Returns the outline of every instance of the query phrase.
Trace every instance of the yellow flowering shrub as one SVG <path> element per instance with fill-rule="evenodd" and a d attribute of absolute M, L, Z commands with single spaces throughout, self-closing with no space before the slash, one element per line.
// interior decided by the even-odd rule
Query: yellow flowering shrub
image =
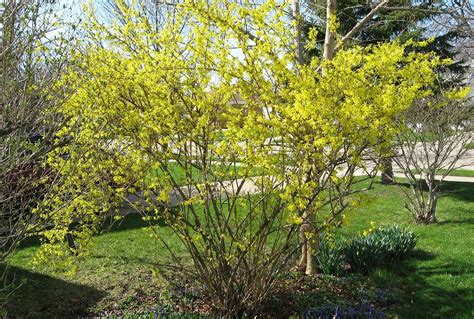
<path fill-rule="evenodd" d="M 364 167 L 363 152 L 375 151 L 388 143 L 397 129 L 391 119 L 411 105 L 414 99 L 430 94 L 430 86 L 434 80 L 433 68 L 443 62 L 427 54 L 405 53 L 405 45 L 395 42 L 364 48 L 358 47 L 339 51 L 334 59 L 323 63 L 324 75 L 319 72 L 320 61 L 314 60 L 309 65 L 296 65 L 291 30 L 285 15 L 285 4 L 280 6 L 274 0 L 252 6 L 227 0 L 197 1 L 188 0 L 178 5 L 175 11 L 157 31 L 141 12 L 139 1 L 130 5 L 120 2 L 124 20 L 102 23 L 91 11 L 84 25 L 88 38 L 84 46 L 86 54 L 76 56 L 77 62 L 56 85 L 56 89 L 70 92 L 70 98 L 56 114 L 68 120 L 58 136 L 68 138 L 71 143 L 60 147 L 50 156 L 48 164 L 64 177 L 64 182 L 55 189 L 57 196 L 44 199 L 42 214 L 56 226 L 44 232 L 45 244 L 40 256 L 64 255 L 63 237 L 69 232 L 82 239 L 97 233 L 100 222 L 108 213 L 116 211 L 125 199 L 135 194 L 142 200 L 133 204 L 165 221 L 177 233 L 194 262 L 193 274 L 207 287 L 207 293 L 221 311 L 226 312 L 254 309 L 274 284 L 275 274 L 288 265 L 298 248 L 295 238 L 298 226 L 320 220 L 318 227 L 336 227 L 342 223 L 341 213 L 351 204 L 344 199 L 351 193 L 355 169 Z M 178 209 L 164 209 L 173 200 Z M 236 95 L 246 103 L 235 106 Z M 257 168 L 259 177 L 251 177 Z M 317 238 L 310 232 L 306 238 Z"/>

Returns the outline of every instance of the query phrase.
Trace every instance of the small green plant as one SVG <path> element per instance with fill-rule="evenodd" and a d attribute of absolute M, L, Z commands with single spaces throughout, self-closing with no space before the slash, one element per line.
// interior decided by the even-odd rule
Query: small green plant
<path fill-rule="evenodd" d="M 318 254 L 316 256 L 317 263 L 320 270 L 323 274 L 328 275 L 333 275 L 338 276 L 342 275 L 343 271 L 344 259 L 344 248 L 343 243 L 339 240 L 331 238 L 323 234 L 320 237 Z"/>
<path fill-rule="evenodd" d="M 373 235 L 378 237 L 386 242 L 385 247 L 386 247 L 385 260 L 389 262 L 398 260 L 402 259 L 408 255 L 412 252 L 416 244 L 416 236 L 410 231 L 406 229 L 402 228 L 398 226 L 393 226 L 376 231 Z"/>
<path fill-rule="evenodd" d="M 391 226 L 386 228 L 382 227 L 367 231 L 360 235 L 355 237 L 345 244 L 344 250 L 344 254 L 348 263 L 353 271 L 363 273 L 367 273 L 384 264 L 402 259 L 412 252 L 416 244 L 416 236 L 410 231 L 397 226 Z"/>

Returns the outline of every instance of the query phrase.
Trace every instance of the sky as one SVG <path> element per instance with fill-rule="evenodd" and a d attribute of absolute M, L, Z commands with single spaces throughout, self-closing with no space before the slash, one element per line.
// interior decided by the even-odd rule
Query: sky
<path fill-rule="evenodd" d="M 67 22 L 74 23 L 78 22 L 83 16 L 82 6 L 87 3 L 92 3 L 96 5 L 102 4 L 105 0 L 41 0 L 47 3 L 55 2 L 54 7 L 59 10 L 57 12 L 63 20 Z M 470 80 L 471 92 L 471 96 L 474 96 L 474 76 L 471 75 Z M 471 73 L 474 73 L 474 62 L 473 55 L 471 54 L 467 56 L 471 59 L 469 62 L 471 66 Z M 54 36 L 64 31 L 60 28 L 52 32 L 49 36 Z M 4 4 L 5 4 L 6 0 L 0 0 L 0 12 Z M 0 37 L 1 33 L 2 26 L 0 23 Z"/>

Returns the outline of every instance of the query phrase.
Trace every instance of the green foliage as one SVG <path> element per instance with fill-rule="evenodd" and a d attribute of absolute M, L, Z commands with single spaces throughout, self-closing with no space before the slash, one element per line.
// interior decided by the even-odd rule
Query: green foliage
<path fill-rule="evenodd" d="M 340 276 L 344 274 L 344 270 L 345 266 L 349 266 L 352 271 L 359 273 L 369 273 L 381 266 L 400 261 L 407 257 L 413 250 L 416 244 L 416 238 L 414 234 L 408 230 L 398 226 L 380 227 L 376 229 L 372 226 L 369 230 L 365 230 L 363 233 L 348 239 L 340 238 L 335 239 L 331 236 L 323 235 L 320 237 L 318 253 L 316 257 L 320 269 L 323 274 Z"/>
<path fill-rule="evenodd" d="M 323 274 L 328 275 L 332 275 L 339 276 L 343 274 L 343 266 L 345 262 L 344 255 L 344 246 L 342 240 L 336 240 L 328 238 L 322 234 L 320 237 L 318 254 L 317 252 L 316 257 L 318 263 L 318 267 Z"/>
<path fill-rule="evenodd" d="M 396 39 L 403 42 L 411 40 L 422 41 L 432 38 L 426 47 L 415 47 L 411 49 L 423 52 L 436 52 L 438 56 L 455 60 L 459 52 L 459 46 L 452 45 L 458 41 L 462 41 L 465 36 L 462 31 L 446 28 L 434 35 L 429 29 L 433 27 L 439 28 L 439 17 L 444 10 L 455 10 L 456 5 L 451 6 L 444 1 L 438 0 L 432 1 L 392 0 L 385 5 L 393 9 L 382 9 L 371 19 L 354 36 L 351 45 L 355 44 L 363 46 L 392 41 Z M 340 36 L 344 36 L 362 19 L 373 9 L 375 3 L 358 0 L 337 0 L 337 14 L 336 12 L 339 27 L 337 31 Z M 311 42 L 311 34 L 317 32 L 317 43 L 323 43 L 325 34 L 326 1 L 320 0 L 306 1 L 305 10 L 303 14 L 303 41 L 307 43 Z M 449 74 L 445 80 L 455 85 L 459 85 L 469 70 L 469 65 L 463 61 L 457 61 L 441 68 Z M 322 56 L 322 45 L 312 46 L 306 53 L 309 61 L 311 56 Z"/>
<path fill-rule="evenodd" d="M 367 232 L 348 241 L 343 250 L 345 257 L 351 268 L 351 270 L 362 273 L 368 273 L 380 266 L 388 263 L 398 261 L 410 254 L 413 250 L 416 244 L 416 237 L 411 231 L 397 226 L 392 226 L 388 227 L 381 227 L 375 230 Z"/>

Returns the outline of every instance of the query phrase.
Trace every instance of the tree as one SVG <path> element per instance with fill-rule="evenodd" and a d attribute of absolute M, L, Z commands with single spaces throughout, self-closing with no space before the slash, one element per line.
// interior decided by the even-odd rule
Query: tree
<path fill-rule="evenodd" d="M 48 188 L 47 184 L 55 182 L 55 173 L 41 164 L 45 156 L 54 146 L 54 135 L 59 123 L 44 113 L 46 108 L 55 108 L 60 96 L 54 97 L 50 95 L 51 84 L 60 76 L 66 58 L 63 52 L 65 46 L 59 32 L 55 35 L 51 33 L 60 19 L 57 9 L 51 4 L 41 1 L 8 0 L 0 4 L 1 19 L 0 70 L 0 194 L 0 262 L 4 263 L 15 249 L 18 243 L 43 225 L 37 216 L 30 211 L 36 206 Z M 41 184 L 47 178 L 48 183 Z"/>
<path fill-rule="evenodd" d="M 332 194 L 337 194 L 336 201 L 340 203 L 344 203 L 344 198 L 350 193 L 349 188 L 354 181 L 353 176 L 355 168 L 350 158 L 332 158 L 332 162 L 325 165 L 329 170 L 321 169 L 315 170 L 319 173 L 315 177 L 312 169 L 307 172 L 304 180 L 323 185 L 329 187 L 326 191 L 323 186 L 315 191 L 313 198 L 317 198 L 319 193 L 328 191 Z M 326 3 L 326 13 L 324 21 L 325 34 L 322 54 L 323 64 L 318 67 L 317 72 L 322 71 L 323 76 L 328 71 L 324 65 L 324 61 L 331 61 L 334 57 L 337 51 L 343 47 L 350 39 L 352 35 L 356 33 L 369 22 L 371 18 L 379 12 L 384 2 L 378 4 L 350 29 L 345 36 L 336 43 L 338 24 L 336 13 L 337 0 L 328 0 Z M 298 266 L 305 269 L 305 273 L 309 275 L 315 273 L 315 268 L 313 264 L 313 255 L 317 253 L 318 247 L 319 231 L 315 224 L 314 214 L 308 209 L 303 214 L 303 220 L 300 230 L 300 239 L 302 242 L 302 254 Z M 338 165 L 346 164 L 350 169 L 345 172 L 345 177 L 343 180 L 348 181 L 343 187 L 337 186 L 338 190 L 343 189 L 346 191 L 340 192 L 335 192 L 331 191 L 331 183 L 321 183 L 321 181 L 326 179 L 334 174 L 334 170 L 338 169 Z M 299 4 L 293 6 L 293 16 L 296 17 L 296 41 L 298 61 L 299 64 L 303 63 L 303 55 L 300 31 L 302 22 L 299 12 Z M 341 215 L 347 205 L 333 206 L 330 199 L 332 214 L 336 216 Z M 311 34 L 312 28 L 309 34 L 308 32 L 309 40 L 306 46 L 316 41 L 318 33 Z M 314 46 L 309 45 L 308 52 L 314 52 Z M 359 158 L 361 153 L 351 155 L 355 158 Z M 338 154 L 338 150 L 336 146 L 333 154 Z M 317 151 L 324 154 L 324 149 L 322 148 Z M 363 148 L 358 150 L 362 153 L 365 149 Z M 334 144 L 327 147 L 334 148 Z M 335 166 L 331 165 L 333 163 L 339 163 Z"/>
<path fill-rule="evenodd" d="M 458 40 L 469 38 L 469 34 L 465 29 L 466 20 L 469 19 L 469 5 L 465 0 L 458 4 L 452 3 L 447 5 L 445 1 L 422 1 L 396 0 L 373 2 L 346 0 L 336 0 L 330 2 L 330 10 L 334 15 L 337 28 L 336 33 L 340 34 L 341 41 L 348 45 L 357 44 L 362 46 L 390 41 L 396 39 L 403 41 L 410 39 L 422 41 L 434 36 L 435 40 L 425 47 L 419 49 L 425 52 L 434 51 L 444 58 L 454 58 L 459 48 L 454 47 Z M 327 27 L 326 23 L 327 19 L 329 2 L 320 0 L 304 1 L 303 12 L 303 44 L 307 41 L 309 33 L 313 29 L 318 31 L 317 43 L 324 42 Z M 313 56 L 323 56 L 324 45 L 318 45 L 306 52 L 307 59 Z M 460 63 L 448 66 L 453 70 Z M 462 70 L 457 69 L 461 76 L 463 75 Z M 449 19 L 447 16 L 456 18 Z M 443 20 L 445 24 L 441 26 Z"/>
<path fill-rule="evenodd" d="M 261 103 L 268 103 L 278 96 L 271 91 L 272 81 L 281 81 L 293 56 L 285 55 L 274 66 L 266 68 L 276 48 L 284 48 L 290 33 L 285 29 L 281 11 L 275 17 L 272 4 L 251 8 L 228 2 L 217 2 L 209 8 L 203 3 L 186 3 L 179 6 L 178 14 L 159 31 L 151 27 L 140 6 L 129 6 L 123 2 L 116 2 L 125 19 L 114 25 L 103 25 L 93 17 L 87 23 L 90 43 L 78 66 L 71 69 L 61 85 L 72 82 L 72 96 L 60 111 L 62 115 L 75 119 L 66 125 L 60 135 L 74 139 L 73 145 L 58 148 L 51 158 L 51 165 L 65 177 L 63 184 L 56 186 L 55 193 L 63 195 L 64 203 L 46 197 L 45 204 L 52 208 L 44 211 L 44 216 L 58 226 L 43 234 L 51 243 L 62 242 L 65 234 L 72 231 L 81 251 L 91 230 L 96 232 L 100 220 L 131 194 L 136 194 L 141 201 L 131 203 L 143 212 L 145 218 L 163 220 L 174 232 L 188 252 L 192 265 L 184 263 L 171 251 L 176 266 L 202 285 L 206 295 L 219 312 L 252 314 L 262 306 L 262 302 L 275 286 L 277 278 L 287 271 L 287 265 L 299 246 L 293 244 L 297 226 L 286 209 L 287 204 L 278 194 L 283 181 L 273 174 L 284 170 L 278 153 L 272 154 L 273 119 L 266 119 L 261 111 Z M 247 28 L 241 24 L 245 20 L 252 29 L 263 30 L 268 28 L 267 21 L 279 36 L 259 34 L 261 41 L 250 47 Z M 229 105 L 237 92 L 249 103 L 237 110 Z M 55 247 L 68 253 L 69 247 L 45 244 L 42 250 L 46 254 Z M 177 199 L 178 209 L 165 208 L 172 197 Z M 233 55 L 235 45 L 243 49 L 242 59 Z M 262 176 L 250 177 L 255 168 Z M 76 219 L 80 224 L 73 229 L 69 227 Z M 267 76 L 258 70 L 268 70 Z"/>
<path fill-rule="evenodd" d="M 404 173 L 409 185 L 409 190 L 402 185 L 401 189 L 405 196 L 405 206 L 412 214 L 416 222 L 426 224 L 436 222 L 436 212 L 438 199 L 442 189 L 443 180 L 455 169 L 467 164 L 460 161 L 467 151 L 467 147 L 473 140 L 472 132 L 474 117 L 472 105 L 466 100 L 462 100 L 470 91 L 464 90 L 447 91 L 429 98 L 421 100 L 413 105 L 401 118 L 400 124 L 406 128 L 399 131 L 395 138 L 397 147 L 394 160 Z M 451 101 L 454 95 L 461 100 L 455 102 Z"/>
<path fill-rule="evenodd" d="M 334 17 L 334 24 L 338 27 L 337 32 L 341 34 L 341 42 L 345 41 L 348 45 L 355 44 L 364 46 L 376 43 L 391 41 L 396 38 L 404 41 L 411 39 L 422 41 L 430 37 L 435 37 L 427 46 L 415 48 L 424 52 L 436 52 L 440 57 L 454 59 L 458 56 L 460 46 L 455 44 L 470 36 L 465 33 L 466 10 L 470 5 L 466 2 L 446 4 L 445 1 L 413 1 L 401 0 L 381 1 L 377 3 L 363 1 L 343 0 L 327 2 L 326 1 L 305 1 L 303 39 L 307 38 L 310 31 L 315 28 L 318 32 L 318 42 L 324 42 L 324 46 L 316 46 L 305 55 L 309 58 L 314 55 L 328 57 L 326 56 L 334 47 L 336 32 L 328 35 L 327 17 L 332 13 Z M 464 64 L 465 60 L 459 60 L 443 67 L 440 76 L 446 73 L 445 79 L 451 83 L 461 83 L 469 67 Z M 389 148 L 381 152 L 387 156 L 380 156 L 380 162 L 382 169 L 382 183 L 393 183 L 392 150 Z M 443 28 L 439 27 L 443 20 Z"/>

